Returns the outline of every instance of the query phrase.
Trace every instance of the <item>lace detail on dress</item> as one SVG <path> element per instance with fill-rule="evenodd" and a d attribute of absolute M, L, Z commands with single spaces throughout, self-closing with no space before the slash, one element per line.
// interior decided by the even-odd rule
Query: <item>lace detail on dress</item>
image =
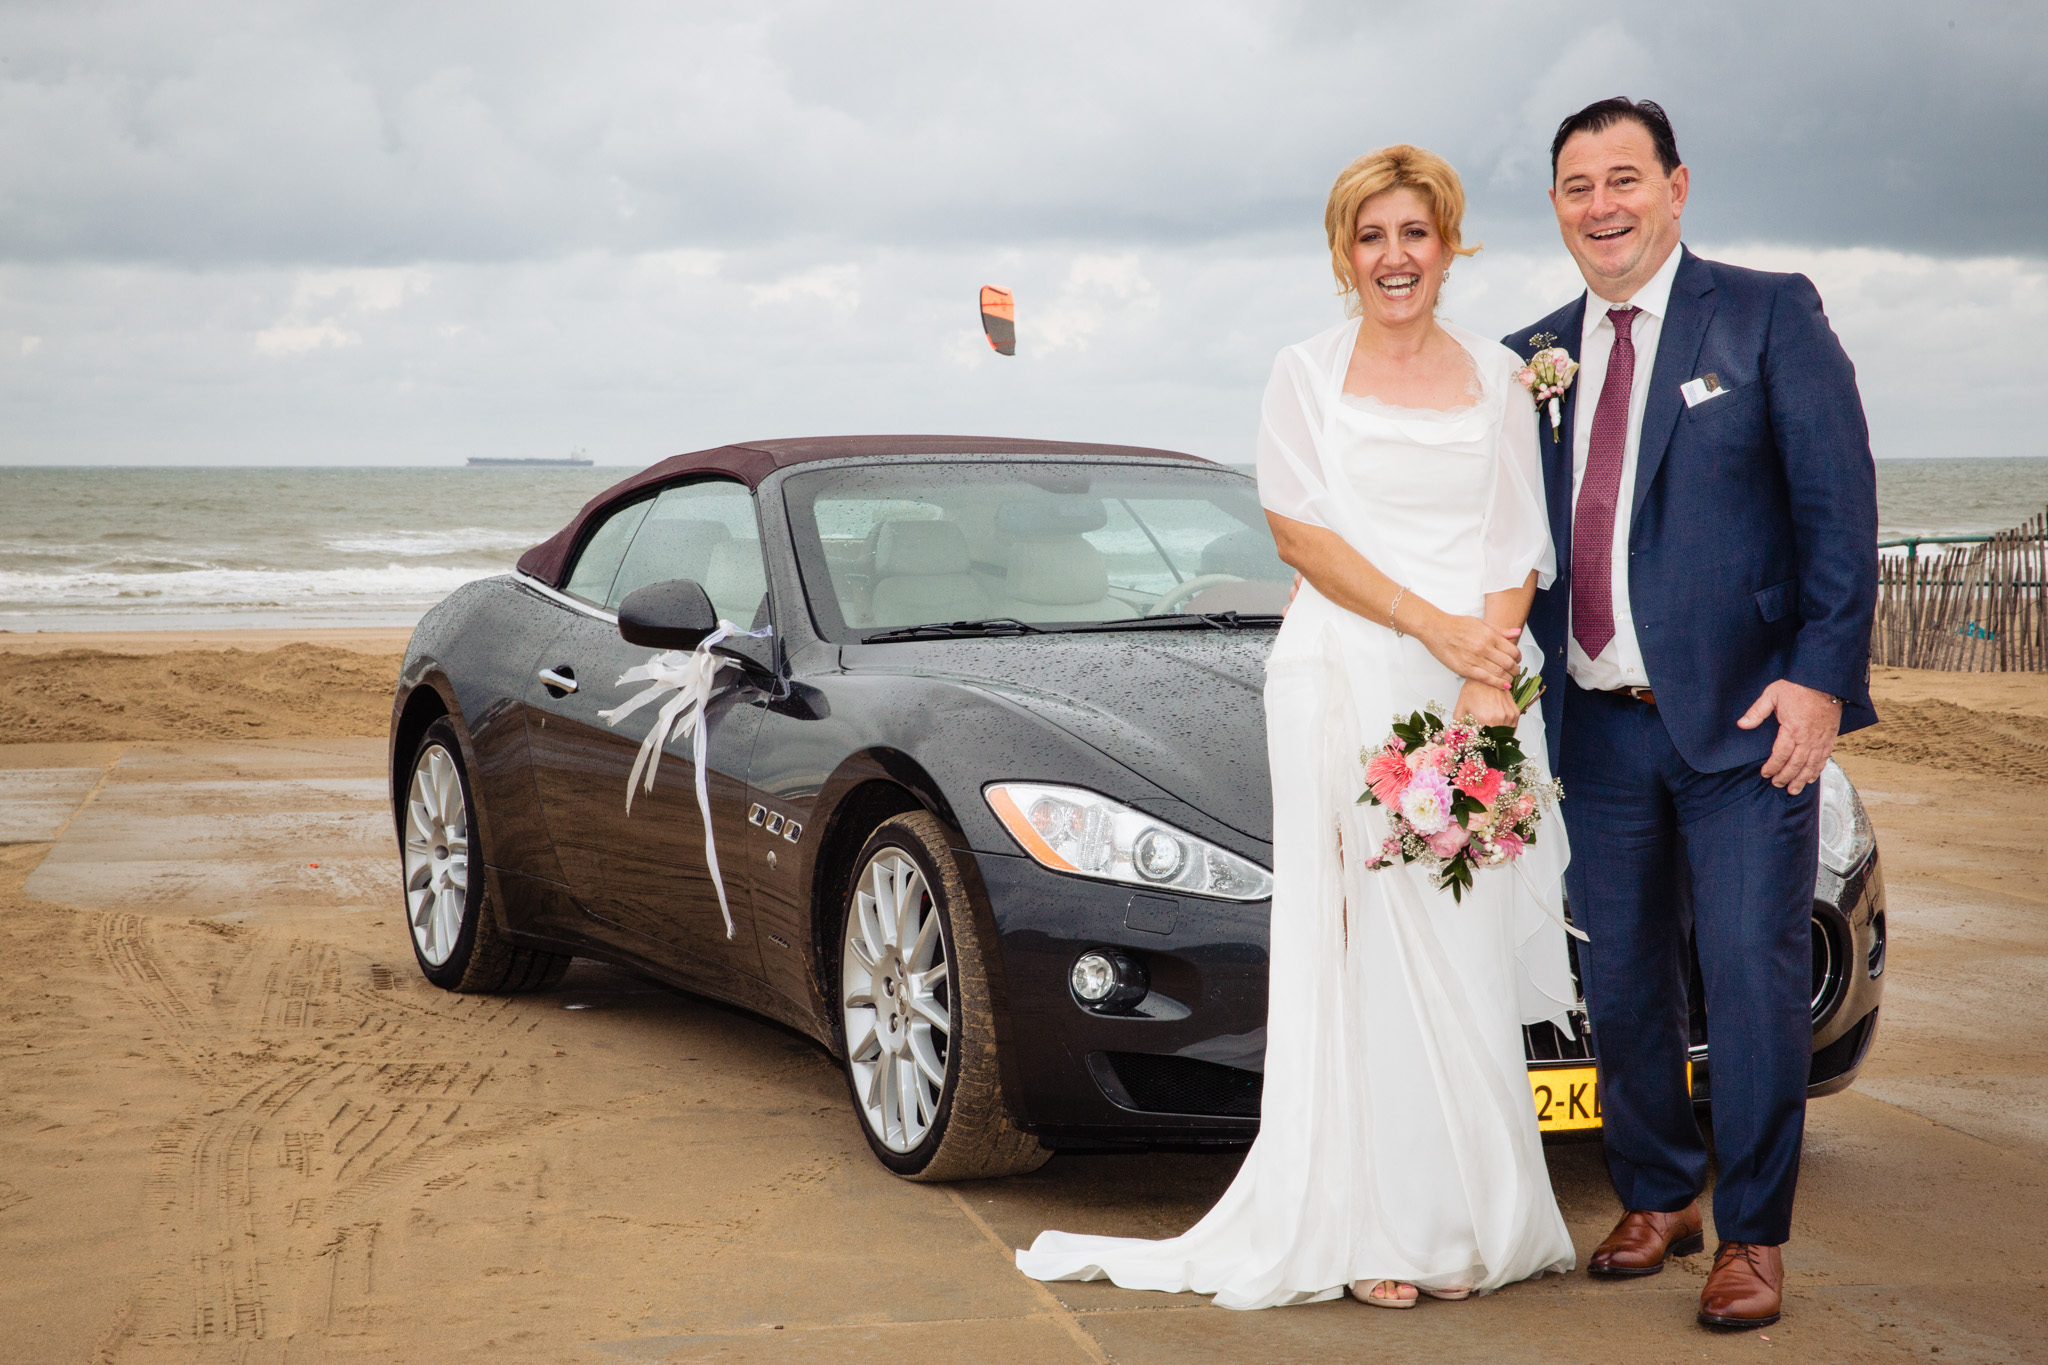
<path fill-rule="evenodd" d="M 1470 351 L 1460 344 L 1458 350 L 1466 365 L 1467 373 L 1465 392 L 1470 402 L 1449 408 L 1419 408 L 1397 405 L 1370 395 L 1353 394 L 1347 390 L 1340 390 L 1340 401 L 1351 407 L 1397 420 L 1408 421 L 1450 420 L 1464 417 L 1486 399 L 1486 393 L 1482 375 Z"/>

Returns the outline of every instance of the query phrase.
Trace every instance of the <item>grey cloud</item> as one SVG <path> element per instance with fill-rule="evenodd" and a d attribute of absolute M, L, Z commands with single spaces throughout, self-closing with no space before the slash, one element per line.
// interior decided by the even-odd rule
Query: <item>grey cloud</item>
<path fill-rule="evenodd" d="M 1279 231 L 1315 236 L 1322 196 L 1336 168 L 1365 147 L 1400 139 L 1431 144 L 1466 170 L 1480 234 L 1505 245 L 1549 242 L 1544 151 L 1557 118 L 1584 100 L 1623 90 L 1667 103 L 1700 186 L 1693 220 L 1711 236 L 2038 253 L 2045 191 L 2025 169 L 2048 129 L 2048 24 L 2026 3 L 1633 5 L 1586 33 L 1525 2 L 1448 8 L 1418 19 L 1411 8 L 1341 4 L 1036 5 L 1027 10 L 935 4 L 814 3 L 779 6 L 200 6 L 130 4 L 8 8 L 0 19 L 0 256 L 20 260 L 339 264 L 512 260 L 570 253 L 830 242 L 865 247 L 1222 242 Z"/>

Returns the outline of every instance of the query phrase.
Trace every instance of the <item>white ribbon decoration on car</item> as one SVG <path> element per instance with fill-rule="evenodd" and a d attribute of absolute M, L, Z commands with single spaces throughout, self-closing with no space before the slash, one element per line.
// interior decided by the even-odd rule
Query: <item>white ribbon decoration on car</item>
<path fill-rule="evenodd" d="M 729 939 L 736 936 L 717 859 L 708 789 L 708 706 L 719 688 L 717 674 L 739 660 L 713 654 L 713 647 L 732 637 L 767 638 L 772 628 L 744 632 L 723 619 L 691 652 L 665 651 L 622 674 L 617 685 L 648 681 L 651 685 L 619 706 L 598 713 L 610 726 L 667 693 L 676 693 L 663 704 L 637 754 L 627 782 L 626 813 L 630 816 L 635 786 L 651 792 L 664 746 L 670 739 L 691 736 L 697 803 L 703 820 L 707 861 Z"/>

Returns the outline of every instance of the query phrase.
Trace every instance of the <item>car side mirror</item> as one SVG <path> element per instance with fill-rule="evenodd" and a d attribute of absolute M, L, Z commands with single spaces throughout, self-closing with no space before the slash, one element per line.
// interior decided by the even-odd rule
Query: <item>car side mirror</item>
<path fill-rule="evenodd" d="M 692 650 L 718 627 L 718 615 L 702 586 L 694 580 L 678 579 L 647 585 L 627 595 L 618 609 L 618 632 L 629 643 L 660 649 Z"/>

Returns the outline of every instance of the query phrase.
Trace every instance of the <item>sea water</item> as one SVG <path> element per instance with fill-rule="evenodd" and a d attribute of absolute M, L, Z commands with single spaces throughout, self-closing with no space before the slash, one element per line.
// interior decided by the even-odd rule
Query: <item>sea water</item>
<path fill-rule="evenodd" d="M 466 581 L 508 571 L 524 549 L 554 534 L 587 499 L 634 471 L 618 467 L 581 469 L 101 468 L 0 468 L 0 628 L 12 631 L 412 625 L 431 606 Z"/>
<path fill-rule="evenodd" d="M 559 529 L 586 500 L 634 471 L 613 466 L 584 469 L 0 468 L 0 629 L 11 631 L 409 625 L 461 583 L 510 570 L 521 552 Z M 1883 461 L 1878 466 L 1881 538 L 1987 532 L 2016 524 L 2048 507 L 2048 459 Z"/>

